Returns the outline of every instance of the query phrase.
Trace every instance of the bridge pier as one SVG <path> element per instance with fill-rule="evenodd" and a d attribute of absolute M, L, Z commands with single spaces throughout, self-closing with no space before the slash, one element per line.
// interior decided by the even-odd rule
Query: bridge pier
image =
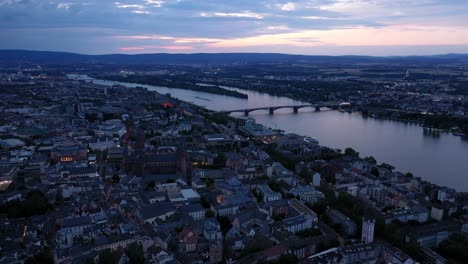
<path fill-rule="evenodd" d="M 316 110 L 314 111 L 321 111 L 321 108 L 325 107 L 326 108 L 338 109 L 340 105 L 334 104 L 329 104 L 325 103 L 321 102 L 323 103 L 308 104 L 300 105 L 294 105 L 272 106 L 268 106 L 252 108 L 245 108 L 233 110 L 221 111 L 222 112 L 227 114 L 234 113 L 244 113 L 244 116 L 249 116 L 249 113 L 254 111 L 261 110 L 268 110 L 269 114 L 273 115 L 276 110 L 281 109 L 287 108 L 288 109 L 292 109 L 294 113 L 298 113 L 300 108 L 311 108 Z"/>

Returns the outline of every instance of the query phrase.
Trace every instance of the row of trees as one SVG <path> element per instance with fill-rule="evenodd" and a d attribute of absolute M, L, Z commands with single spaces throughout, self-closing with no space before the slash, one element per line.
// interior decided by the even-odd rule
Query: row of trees
<path fill-rule="evenodd" d="M 10 218 L 20 218 L 29 217 L 37 215 L 43 215 L 48 211 L 54 208 L 52 204 L 50 204 L 46 196 L 39 190 L 31 190 L 26 196 L 24 200 L 16 200 L 0 204 L 0 214 L 6 214 Z"/>

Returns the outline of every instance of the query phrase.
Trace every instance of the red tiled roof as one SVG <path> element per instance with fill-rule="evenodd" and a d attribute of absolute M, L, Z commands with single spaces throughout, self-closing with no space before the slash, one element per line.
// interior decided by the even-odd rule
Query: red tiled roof
<path fill-rule="evenodd" d="M 263 251 L 263 255 L 267 258 L 271 258 L 279 256 L 283 254 L 286 250 L 284 246 L 282 245 L 278 245 Z"/>

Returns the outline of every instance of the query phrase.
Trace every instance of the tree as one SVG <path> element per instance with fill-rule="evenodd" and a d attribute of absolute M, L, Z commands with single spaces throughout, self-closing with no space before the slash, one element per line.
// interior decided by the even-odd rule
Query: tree
<path fill-rule="evenodd" d="M 217 219 L 220 224 L 220 227 L 223 234 L 226 234 L 228 230 L 232 228 L 232 226 L 231 222 L 228 217 L 222 216 L 218 216 Z"/>
<path fill-rule="evenodd" d="M 115 183 L 119 183 L 120 181 L 120 176 L 118 174 L 114 174 L 112 178 L 112 182 Z"/>
<path fill-rule="evenodd" d="M 258 192 L 259 193 L 254 193 L 254 194 L 256 197 L 257 203 L 259 203 L 263 201 L 263 197 L 264 198 L 262 193 Z"/>
<path fill-rule="evenodd" d="M 210 208 L 210 204 L 208 200 L 205 196 L 202 196 L 200 200 L 201 204 L 203 207 L 203 208 L 207 209 Z"/>
<path fill-rule="evenodd" d="M 205 216 L 208 218 L 214 217 L 215 215 L 215 214 L 212 210 L 206 209 L 205 212 Z"/>
<path fill-rule="evenodd" d="M 62 195 L 62 190 L 57 190 L 55 197 L 55 205 L 58 206 L 62 204 L 64 200 L 63 193 Z"/>
<path fill-rule="evenodd" d="M 343 153 L 347 156 L 354 157 L 357 157 L 355 158 L 359 157 L 359 152 L 356 152 L 354 149 L 350 148 L 346 148 L 345 151 L 345 153 Z"/>
<path fill-rule="evenodd" d="M 52 264 L 54 263 L 54 259 L 52 254 L 48 248 L 47 248 L 42 251 L 31 257 L 28 257 L 25 261 L 24 263 L 27 264 Z"/>
<path fill-rule="evenodd" d="M 281 187 L 279 183 L 276 180 L 272 179 L 268 181 L 268 185 L 272 190 L 276 192 L 280 192 L 281 191 Z"/>
<path fill-rule="evenodd" d="M 308 183 L 312 182 L 311 181 L 311 178 L 312 176 L 308 169 L 305 167 L 303 167 L 299 174 L 300 177 Z"/>
<path fill-rule="evenodd" d="M 378 164 L 377 163 L 376 159 L 372 156 L 369 156 L 364 158 L 367 162 L 374 164 Z"/>
<path fill-rule="evenodd" d="M 149 182 L 148 181 L 147 188 L 149 189 L 153 189 L 153 191 L 156 185 L 154 181 L 153 180 Z"/>
<path fill-rule="evenodd" d="M 324 215 L 326 211 L 327 207 L 326 203 L 324 202 L 320 202 L 312 204 L 313 203 L 307 202 L 305 205 L 309 207 L 312 210 L 319 215 Z"/>
<path fill-rule="evenodd" d="M 214 165 L 220 167 L 224 167 L 226 164 L 226 157 L 224 153 L 225 152 L 220 152 L 215 158 L 213 162 L 214 162 Z"/>
<path fill-rule="evenodd" d="M 292 263 L 290 264 L 297 263 L 298 263 L 298 261 L 297 257 L 293 254 L 283 254 L 285 255 L 281 255 L 281 257 L 279 259 L 279 263 L 283 264 L 287 264 Z"/>
<path fill-rule="evenodd" d="M 118 258 L 117 258 L 116 254 L 114 254 L 110 249 L 106 249 L 102 251 L 101 252 L 99 255 L 99 264 L 114 264 L 118 262 Z"/>
<path fill-rule="evenodd" d="M 130 244 L 127 250 L 127 256 L 128 254 L 130 264 L 141 264 L 145 263 L 145 260 L 144 253 L 142 245 L 137 243 Z"/>
<path fill-rule="evenodd" d="M 0 214 L 7 214 L 11 218 L 15 218 L 28 217 L 36 215 L 40 215 L 45 214 L 48 210 L 53 208 L 53 205 L 49 203 L 47 197 L 39 190 L 31 190 L 26 196 L 25 200 L 21 201 L 17 200 L 8 202 L 0 205 Z"/>
<path fill-rule="evenodd" d="M 202 181 L 204 181 L 208 189 L 212 189 L 210 188 L 214 187 L 214 180 L 211 178 L 206 178 Z"/>
<path fill-rule="evenodd" d="M 371 174 L 375 176 L 379 176 L 379 170 L 375 167 L 373 167 L 370 172 Z"/>
<path fill-rule="evenodd" d="M 438 250 L 443 256 L 449 259 L 454 262 L 448 262 L 451 263 L 465 263 L 468 258 L 468 250 L 467 252 L 468 244 L 468 236 L 461 233 L 455 233 L 447 240 L 443 242 L 439 245 Z"/>

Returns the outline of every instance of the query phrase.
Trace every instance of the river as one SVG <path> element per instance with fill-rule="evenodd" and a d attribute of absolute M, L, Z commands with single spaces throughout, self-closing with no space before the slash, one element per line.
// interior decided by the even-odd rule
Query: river
<path fill-rule="evenodd" d="M 468 191 L 468 140 L 446 133 L 435 135 L 426 131 L 420 126 L 415 124 L 364 117 L 357 113 L 344 113 L 337 111 L 326 111 L 316 112 L 311 109 L 303 108 L 295 115 L 291 109 L 280 109 L 275 111 L 274 115 L 270 115 L 267 110 L 262 110 L 251 112 L 250 117 L 255 118 L 257 122 L 273 128 L 277 128 L 290 132 L 317 137 L 322 145 L 334 148 L 344 149 L 350 147 L 361 153 L 361 157 L 368 156 L 374 156 L 379 163 L 384 162 L 395 166 L 397 170 L 405 173 L 410 172 L 423 179 L 441 186 L 446 186 L 461 191 Z M 228 110 L 269 106 L 304 104 L 303 102 L 256 92 L 236 89 L 249 95 L 249 100 L 245 99 L 180 89 L 98 80 L 93 83 L 110 85 L 119 84 L 131 87 L 140 86 L 164 94 L 168 93 L 172 96 L 213 110 Z"/>

